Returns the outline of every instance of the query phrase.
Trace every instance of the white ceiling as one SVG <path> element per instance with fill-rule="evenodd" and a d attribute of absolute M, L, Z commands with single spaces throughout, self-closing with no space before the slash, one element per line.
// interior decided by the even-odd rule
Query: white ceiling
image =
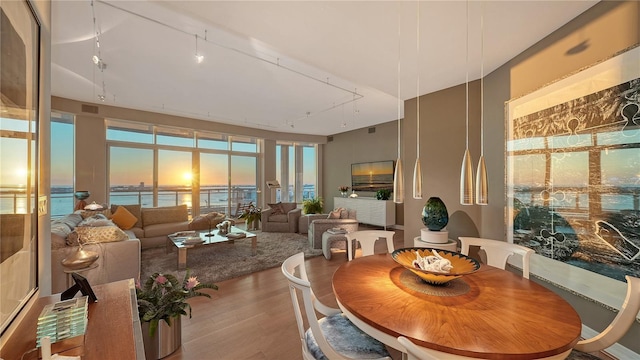
<path fill-rule="evenodd" d="M 104 84 L 105 104 L 246 126 L 281 132 L 328 135 L 391 121 L 403 116 L 399 101 L 464 83 L 468 72 L 469 80 L 479 79 L 482 64 L 486 75 L 598 2 L 596 1 L 424 1 L 420 2 L 370 1 L 96 1 L 92 4 L 90 0 L 72 1 L 52 0 L 52 95 L 99 104 Z M 97 53 L 94 28 L 94 12 L 100 43 L 100 55 L 107 67 L 102 72 L 90 59 Z M 198 51 L 206 58 L 199 65 L 195 59 L 197 33 Z"/>

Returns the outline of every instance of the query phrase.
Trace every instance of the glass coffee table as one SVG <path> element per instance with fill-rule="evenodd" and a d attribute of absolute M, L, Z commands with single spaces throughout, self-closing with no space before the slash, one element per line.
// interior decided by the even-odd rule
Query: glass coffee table
<path fill-rule="evenodd" d="M 185 231 L 172 234 L 168 236 L 169 240 L 168 242 L 174 245 L 178 250 L 178 270 L 182 270 L 186 268 L 187 258 L 187 250 L 191 248 L 226 242 L 231 242 L 238 240 L 250 239 L 252 243 L 251 251 L 254 256 L 257 250 L 257 235 L 239 228 L 232 226 L 228 234 L 224 235 L 219 235 L 217 229 L 212 231 L 212 236 L 207 236 L 208 231 Z"/>

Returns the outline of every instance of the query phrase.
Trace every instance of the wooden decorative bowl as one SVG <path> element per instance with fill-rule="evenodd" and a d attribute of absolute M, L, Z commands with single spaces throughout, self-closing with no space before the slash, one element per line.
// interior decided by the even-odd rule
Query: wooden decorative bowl
<path fill-rule="evenodd" d="M 445 273 L 429 271 L 414 267 L 413 262 L 417 258 L 416 251 L 423 257 L 433 255 L 431 248 L 403 248 L 395 250 L 392 254 L 393 259 L 399 264 L 408 269 L 418 276 L 424 281 L 429 284 L 436 285 L 441 285 L 467 274 L 471 274 L 480 268 L 480 263 L 474 259 L 459 253 L 446 250 L 435 249 L 439 255 L 450 261 L 453 267 L 449 273 Z"/>

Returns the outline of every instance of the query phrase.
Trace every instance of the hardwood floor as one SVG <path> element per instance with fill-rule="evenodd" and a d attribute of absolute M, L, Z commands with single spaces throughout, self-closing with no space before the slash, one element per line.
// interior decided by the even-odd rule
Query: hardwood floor
<path fill-rule="evenodd" d="M 189 300 L 192 307 L 192 318 L 182 317 L 182 347 L 166 358 L 171 360 L 180 359 L 196 360 L 209 359 L 276 359 L 280 360 L 301 359 L 301 343 L 298 337 L 297 328 L 287 282 L 279 267 L 218 283 L 219 291 L 209 291 L 213 298 L 197 297 Z M 321 256 L 306 260 L 307 271 L 315 293 L 321 301 L 330 306 L 337 307 L 331 285 L 331 279 L 335 269 L 346 261 L 346 250 L 335 250 L 330 261 Z M 404 246 L 403 242 L 404 232 L 397 229 L 394 238 L 394 247 L 399 248 Z M 379 240 L 376 245 L 376 253 L 386 253 L 386 244 Z M 401 354 L 394 349 L 390 349 L 393 359 L 401 359 Z"/>

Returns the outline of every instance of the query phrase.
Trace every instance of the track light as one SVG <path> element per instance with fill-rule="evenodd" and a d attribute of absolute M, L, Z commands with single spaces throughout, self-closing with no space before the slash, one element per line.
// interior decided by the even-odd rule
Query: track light
<path fill-rule="evenodd" d="M 195 58 L 197 63 L 199 64 L 203 62 L 204 60 L 204 56 L 198 53 L 198 36 L 196 33 L 195 38 L 195 42 L 196 40 L 195 47 Z"/>

